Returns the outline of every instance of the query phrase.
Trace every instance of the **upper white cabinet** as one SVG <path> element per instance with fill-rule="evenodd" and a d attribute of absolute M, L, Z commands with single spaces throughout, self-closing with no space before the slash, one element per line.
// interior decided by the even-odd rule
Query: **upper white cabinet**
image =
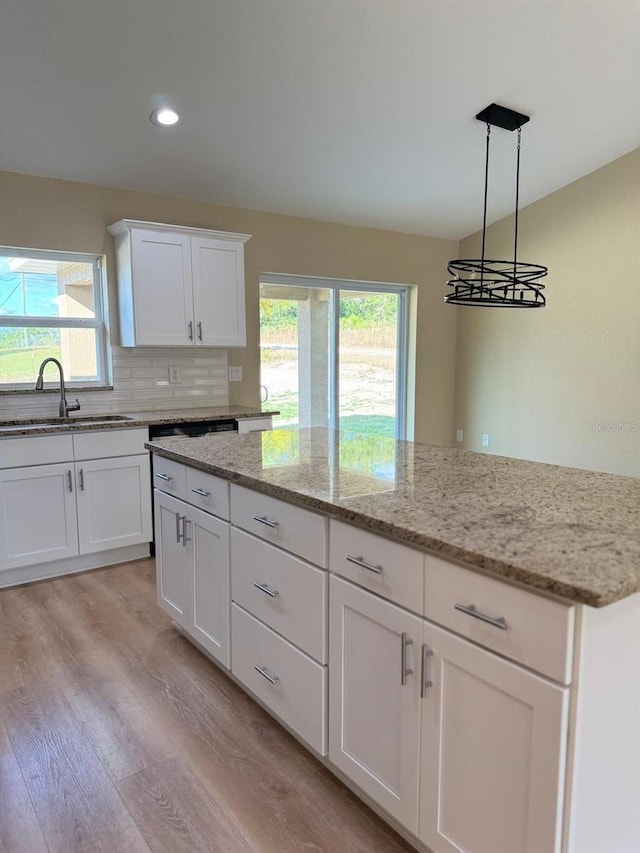
<path fill-rule="evenodd" d="M 121 340 L 122 346 L 246 346 L 244 268 L 244 245 L 250 235 L 174 226 L 131 220 L 121 220 L 107 229 L 116 237 Z"/>

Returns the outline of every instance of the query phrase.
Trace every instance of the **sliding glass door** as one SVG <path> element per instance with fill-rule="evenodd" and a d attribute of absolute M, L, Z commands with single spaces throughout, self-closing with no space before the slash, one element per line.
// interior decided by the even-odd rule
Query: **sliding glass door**
<path fill-rule="evenodd" d="M 348 431 L 400 437 L 405 436 L 406 386 L 406 289 L 399 286 L 368 285 L 284 276 L 264 276 L 260 285 L 261 382 L 270 407 L 282 412 L 274 421 L 274 426 L 329 426 Z"/>

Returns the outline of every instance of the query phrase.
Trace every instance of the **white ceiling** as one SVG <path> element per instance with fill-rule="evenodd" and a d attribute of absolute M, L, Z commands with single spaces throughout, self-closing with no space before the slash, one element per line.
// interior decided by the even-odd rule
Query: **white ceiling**
<path fill-rule="evenodd" d="M 533 116 L 523 130 L 521 201 L 529 204 L 640 145 L 640 2 L 634 0 L 217 0 L 0 0 L 0 169 L 208 200 L 223 204 L 457 239 L 481 227 L 485 128 L 472 117 L 493 100 Z M 497 129 L 493 131 L 489 207 L 490 221 L 513 210 L 515 134 Z M 185 116 L 179 128 L 160 130 L 149 122 L 150 111 L 167 101 Z"/>

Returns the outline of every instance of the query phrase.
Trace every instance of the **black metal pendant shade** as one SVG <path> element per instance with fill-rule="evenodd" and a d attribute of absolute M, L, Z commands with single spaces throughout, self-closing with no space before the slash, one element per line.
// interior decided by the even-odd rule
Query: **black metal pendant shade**
<path fill-rule="evenodd" d="M 454 259 L 447 264 L 448 272 L 454 277 L 446 283 L 453 290 L 443 300 L 449 304 L 494 307 L 535 308 L 545 306 L 544 285 L 538 281 L 547 275 L 548 269 L 541 265 L 517 261 L 519 183 L 521 126 L 529 121 L 529 117 L 496 104 L 492 104 L 475 116 L 487 124 L 483 223 L 482 240 L 482 255 L 480 259 Z M 517 132 L 516 200 L 515 205 L 514 252 L 513 260 L 496 260 L 485 258 L 489 152 L 491 125 Z"/>

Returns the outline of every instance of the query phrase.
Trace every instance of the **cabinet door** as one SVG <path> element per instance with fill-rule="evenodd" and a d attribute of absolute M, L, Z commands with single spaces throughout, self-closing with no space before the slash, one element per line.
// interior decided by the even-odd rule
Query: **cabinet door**
<path fill-rule="evenodd" d="M 427 677 L 431 682 L 422 701 L 422 729 L 419 837 L 434 851 L 471 851 L 477 853 L 551 853 L 560 849 L 568 696 L 568 690 L 553 684 L 446 631 L 425 622 L 424 641 L 433 656 L 427 658 Z"/>
<path fill-rule="evenodd" d="M 241 243 L 197 236 L 191 238 L 193 271 L 194 309 L 196 325 L 195 343 L 206 346 L 246 346 L 244 267 L 244 249 Z"/>
<path fill-rule="evenodd" d="M 86 554 L 150 541 L 152 536 L 151 523 L 150 470 L 148 453 L 140 455 L 78 462 L 75 466 L 77 490 L 78 526 L 80 553 Z"/>
<path fill-rule="evenodd" d="M 164 232 L 139 229 L 132 229 L 131 234 L 131 268 L 134 305 L 135 344 L 166 346 L 193 345 L 194 340 L 192 278 L 190 238 L 188 234 L 170 231 Z"/>
<path fill-rule="evenodd" d="M 229 523 L 219 519 L 193 507 L 188 507 L 185 530 L 188 546 L 193 559 L 192 588 L 193 599 L 187 629 L 194 639 L 226 667 L 230 667 L 229 638 L 230 579 L 229 574 Z"/>
<path fill-rule="evenodd" d="M 329 756 L 331 761 L 366 793 L 413 833 L 417 831 L 419 737 L 420 714 L 419 701 L 419 655 L 422 627 L 420 619 L 377 597 L 332 575 L 330 579 L 330 677 Z"/>
<path fill-rule="evenodd" d="M 78 540 L 76 506 L 72 463 L 57 464 L 19 468 L 0 471 L 0 569 L 8 569 L 71 557 L 78 554 Z"/>
<path fill-rule="evenodd" d="M 183 545 L 182 536 L 184 528 L 183 519 L 190 508 L 187 504 L 173 497 L 155 490 L 154 512 L 156 540 L 156 579 L 158 604 L 179 624 L 187 629 L 189 620 L 189 609 L 192 598 L 193 574 L 191 549 Z"/>

